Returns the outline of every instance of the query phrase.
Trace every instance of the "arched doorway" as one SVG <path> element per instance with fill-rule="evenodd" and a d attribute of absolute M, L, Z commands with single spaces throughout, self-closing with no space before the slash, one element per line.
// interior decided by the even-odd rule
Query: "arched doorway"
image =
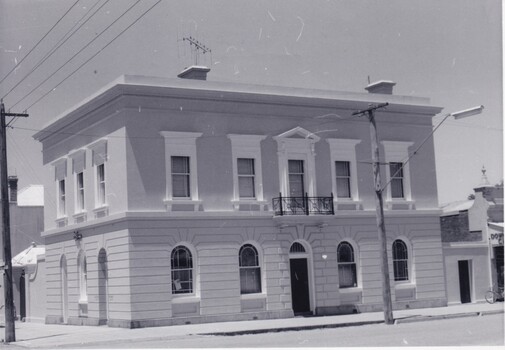
<path fill-rule="evenodd" d="M 68 323 L 68 280 L 67 263 L 66 258 L 63 254 L 60 261 L 60 266 L 61 298 L 61 314 L 63 323 Z"/>
<path fill-rule="evenodd" d="M 107 257 L 106 250 L 102 248 L 99 252 L 98 259 L 98 284 L 99 318 L 99 324 L 102 325 L 107 324 L 108 320 L 108 274 Z"/>
<path fill-rule="evenodd" d="M 310 295 L 309 257 L 307 250 L 303 244 L 299 242 L 295 242 L 291 245 L 289 254 L 290 266 L 291 291 L 292 295 L 292 305 L 294 314 L 297 315 L 311 314 Z"/>

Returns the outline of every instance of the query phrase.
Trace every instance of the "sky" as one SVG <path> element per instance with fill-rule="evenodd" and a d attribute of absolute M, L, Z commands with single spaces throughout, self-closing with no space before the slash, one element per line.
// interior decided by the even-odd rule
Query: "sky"
<path fill-rule="evenodd" d="M 195 56 L 185 38 L 192 36 L 212 51 L 199 56 L 198 63 L 212 68 L 207 80 L 358 92 L 364 92 L 368 81 L 389 80 L 396 82 L 394 93 L 400 95 L 429 97 L 433 105 L 445 108 L 433 121 L 436 126 L 446 114 L 479 105 L 486 106 L 482 114 L 461 120 L 449 119 L 434 133 L 439 204 L 465 199 L 481 181 L 483 165 L 490 183 L 495 184 L 503 180 L 503 128 L 502 15 L 501 0 L 250 0 L 142 0 L 0 0 L 0 93 L 7 109 L 19 113 L 26 110 L 30 117 L 17 119 L 8 130 L 8 174 L 18 176 L 20 188 L 32 184 L 51 183 L 52 170 L 42 166 L 41 145 L 31 136 L 61 114 L 122 74 L 174 77 L 184 68 L 195 63 Z M 43 58 L 97 9 L 96 13 L 42 63 Z M 141 15 L 154 5 L 152 9 L 139 19 Z"/>

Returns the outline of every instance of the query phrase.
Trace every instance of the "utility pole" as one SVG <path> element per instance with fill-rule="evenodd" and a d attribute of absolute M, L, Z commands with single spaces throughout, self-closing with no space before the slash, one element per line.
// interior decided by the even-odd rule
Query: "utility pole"
<path fill-rule="evenodd" d="M 374 110 L 388 106 L 388 102 L 380 104 L 371 106 L 367 109 L 355 112 L 351 115 L 360 115 L 367 114 L 370 122 L 370 130 L 372 154 L 374 185 L 376 196 L 376 216 L 380 248 L 383 295 L 383 303 L 384 319 L 386 324 L 390 325 L 394 323 L 392 307 L 390 281 L 387 248 L 387 242 L 384 218 L 383 199 L 383 190 L 381 182 L 379 150 L 376 123 L 374 116 Z"/>
<path fill-rule="evenodd" d="M 10 211 L 9 202 L 7 158 L 6 133 L 6 117 L 28 117 L 28 114 L 20 113 L 6 113 L 3 101 L 0 101 L 0 176 L 2 224 L 2 235 L 4 254 L 4 286 L 5 308 L 5 343 L 15 342 L 15 332 L 13 292 L 12 263 L 10 233 Z"/>

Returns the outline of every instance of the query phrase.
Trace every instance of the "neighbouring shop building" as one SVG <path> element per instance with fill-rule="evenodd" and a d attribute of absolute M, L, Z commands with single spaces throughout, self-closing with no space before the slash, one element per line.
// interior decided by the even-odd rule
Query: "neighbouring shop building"
<path fill-rule="evenodd" d="M 503 184 L 491 186 L 483 168 L 481 184 L 474 189 L 473 199 L 451 203 L 442 207 L 443 211 L 441 218 L 442 237 L 446 272 L 447 294 L 449 304 L 485 301 L 485 292 L 494 286 L 503 288 L 503 268 L 504 264 L 503 257 Z"/>
<path fill-rule="evenodd" d="M 437 192 L 433 141 L 428 141 L 419 154 L 391 179 L 409 153 L 432 131 L 432 117 L 440 112 L 427 98 L 393 95 L 394 82 L 384 81 L 368 85 L 367 92 L 354 93 L 207 81 L 205 67 L 190 67 L 179 75 L 182 79 L 122 76 L 44 128 L 33 137 L 42 143 L 44 165 L 55 176 L 46 193 L 46 201 L 58 204 L 45 210 L 45 233 L 47 276 L 47 323 L 58 323 L 140 327 L 205 322 L 291 317 L 295 314 L 322 315 L 382 310 L 382 293 L 373 183 L 369 124 L 367 118 L 351 117 L 352 113 L 373 103 L 389 102 L 389 106 L 376 114 L 385 179 L 392 181 L 385 194 L 387 232 L 393 304 L 395 309 L 440 306 L 447 304 Z"/>
<path fill-rule="evenodd" d="M 44 248 L 41 233 L 44 228 L 44 189 L 42 185 L 30 185 L 18 190 L 18 176 L 8 176 L 9 195 L 11 251 L 13 271 L 12 275 L 13 285 L 13 297 L 16 320 L 43 320 L 45 316 L 45 291 L 43 267 L 44 255 Z M 0 281 L 0 295 L 4 295 L 3 282 L 3 277 Z M 31 286 L 36 276 L 31 274 L 38 271 L 37 277 L 37 286 Z M 0 249 L 3 263 L 3 241 L 0 240 Z M 0 308 L 4 306 L 4 299 L 1 297 Z M 4 319 L 4 311 L 0 312 L 0 319 Z"/>

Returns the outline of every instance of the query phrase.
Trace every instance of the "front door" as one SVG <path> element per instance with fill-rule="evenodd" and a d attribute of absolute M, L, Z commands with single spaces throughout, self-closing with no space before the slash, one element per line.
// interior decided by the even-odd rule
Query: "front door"
<path fill-rule="evenodd" d="M 470 303 L 471 301 L 470 273 L 469 262 L 468 260 L 462 260 L 458 262 L 459 278 L 460 289 L 461 303 Z"/>
<path fill-rule="evenodd" d="M 299 258 L 297 259 L 290 259 L 291 282 L 292 302 L 293 310 L 296 316 L 298 314 L 310 313 L 309 289 L 308 272 L 307 263 L 307 259 L 303 258 Z"/>

